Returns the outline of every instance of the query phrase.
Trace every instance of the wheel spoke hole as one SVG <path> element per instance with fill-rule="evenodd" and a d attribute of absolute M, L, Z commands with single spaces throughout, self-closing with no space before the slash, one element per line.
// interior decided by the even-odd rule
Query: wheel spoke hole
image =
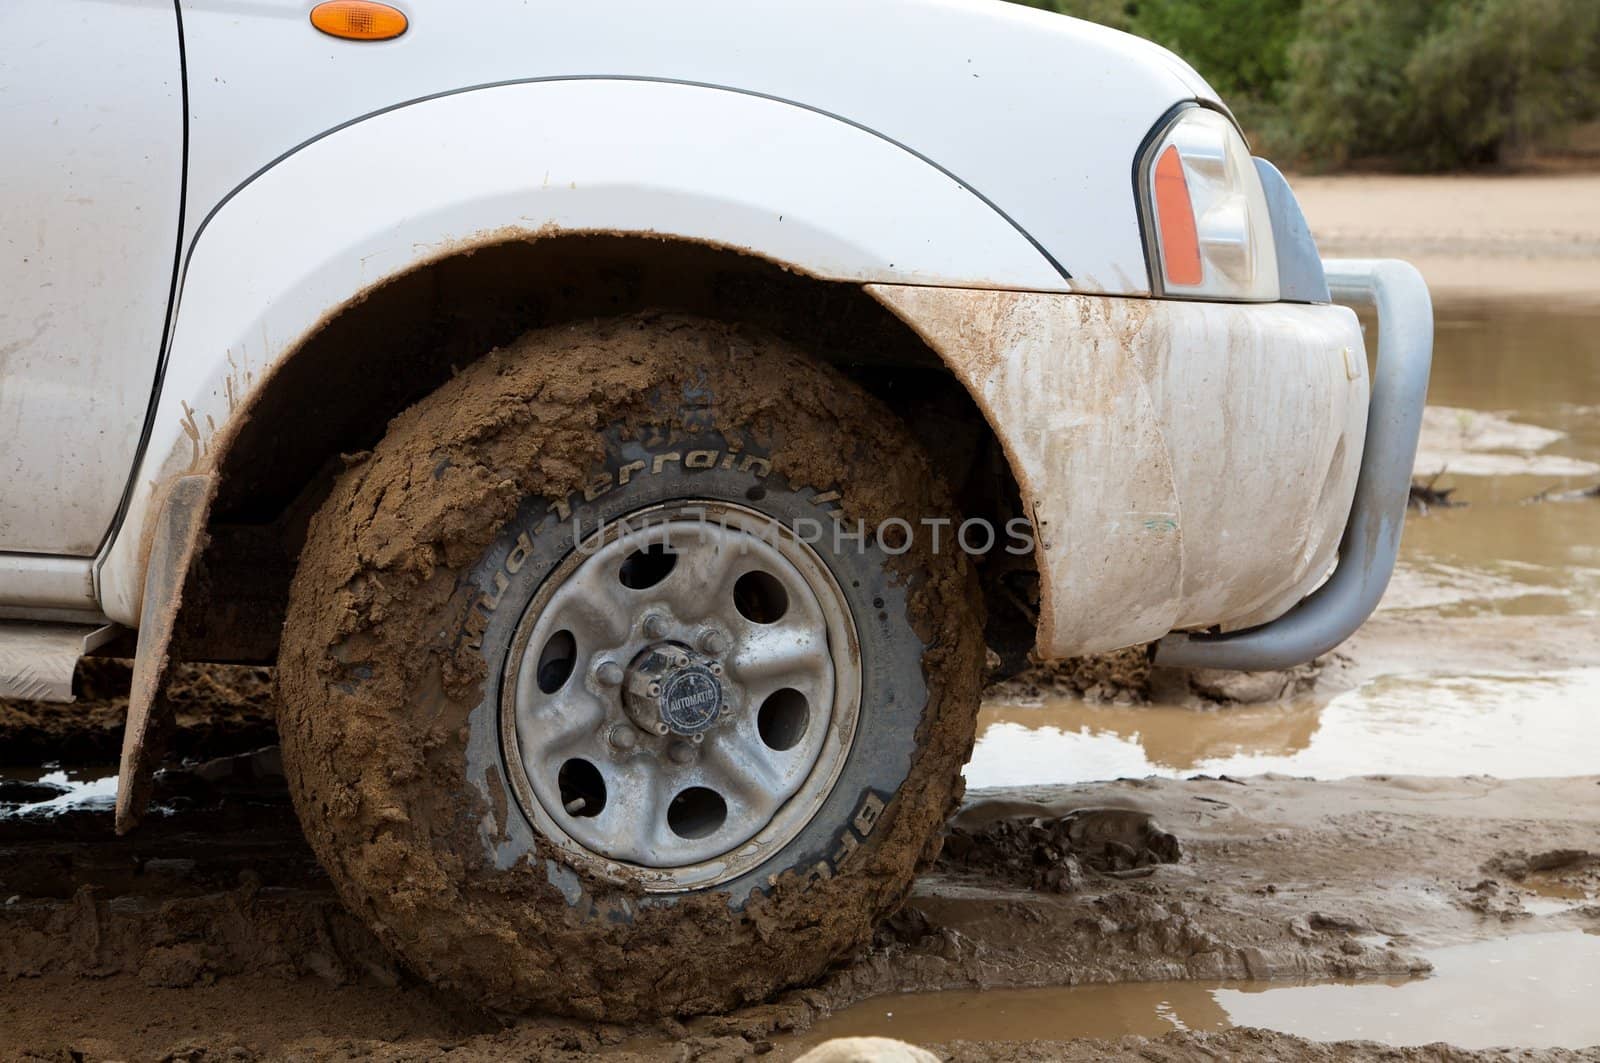
<path fill-rule="evenodd" d="M 631 590 L 643 590 L 657 585 L 667 578 L 676 566 L 678 555 L 661 543 L 655 543 L 642 550 L 635 550 L 624 559 L 619 570 L 619 579 L 623 586 Z"/>
<path fill-rule="evenodd" d="M 767 572 L 756 570 L 741 575 L 734 585 L 734 604 L 740 614 L 754 623 L 765 624 L 775 623 L 785 615 L 789 604 L 787 593 L 779 580 Z"/>
<path fill-rule="evenodd" d="M 563 807 L 569 815 L 579 818 L 590 818 L 600 814 L 606 803 L 606 788 L 603 776 L 594 764 L 581 758 L 572 758 L 563 763 L 558 773 L 558 786 Z"/>
<path fill-rule="evenodd" d="M 792 688 L 783 688 L 768 696 L 762 704 L 757 717 L 758 731 L 763 742 L 770 748 L 777 751 L 785 751 L 794 747 L 804 736 L 809 722 L 809 706 L 804 695 Z"/>
<path fill-rule="evenodd" d="M 576 641 L 571 631 L 561 629 L 549 638 L 540 654 L 536 675 L 538 688 L 545 694 L 551 694 L 561 689 L 574 671 L 577 656 Z"/>
<path fill-rule="evenodd" d="M 701 839 L 709 836 L 721 828 L 727 817 L 727 805 L 725 799 L 713 790 L 703 787 L 691 787 L 677 794 L 670 803 L 667 812 L 668 825 L 675 834 L 686 839 Z"/>

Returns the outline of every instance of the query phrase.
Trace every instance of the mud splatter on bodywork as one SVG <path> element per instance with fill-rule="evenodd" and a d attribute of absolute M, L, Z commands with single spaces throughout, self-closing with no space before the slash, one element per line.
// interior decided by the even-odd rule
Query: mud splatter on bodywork
<path fill-rule="evenodd" d="M 1149 641 L 1171 630 L 1256 623 L 1284 612 L 1326 574 L 1333 560 L 1354 490 L 1366 417 L 1368 381 L 1361 358 L 1346 357 L 1363 343 L 1354 313 L 1333 306 L 1214 304 L 1054 294 L 870 285 L 867 290 L 917 331 L 970 390 L 1005 448 L 1036 529 L 1041 588 L 1038 649 L 1042 656 L 1073 656 Z"/>

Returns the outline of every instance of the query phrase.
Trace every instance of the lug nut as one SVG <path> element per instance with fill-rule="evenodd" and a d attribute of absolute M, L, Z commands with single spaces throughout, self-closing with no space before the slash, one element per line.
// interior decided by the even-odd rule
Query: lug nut
<path fill-rule="evenodd" d="M 643 626 L 643 631 L 646 637 L 653 639 L 660 639 L 666 636 L 668 629 L 668 623 L 667 618 L 659 614 L 652 614 L 645 619 Z"/>
<path fill-rule="evenodd" d="M 713 629 L 703 632 L 698 641 L 699 648 L 706 654 L 717 655 L 725 652 L 728 648 L 728 640 L 722 633 Z"/>
<path fill-rule="evenodd" d="M 608 686 L 617 686 L 622 682 L 624 675 L 622 667 L 615 661 L 608 660 L 601 663 L 596 670 L 596 677 L 601 684 Z"/>
<path fill-rule="evenodd" d="M 669 753 L 669 757 L 675 764 L 684 765 L 690 763 L 694 758 L 694 748 L 688 743 L 679 741 L 672 744 Z"/>
<path fill-rule="evenodd" d="M 626 724 L 620 724 L 612 727 L 608 734 L 608 740 L 614 748 L 624 751 L 633 749 L 637 742 L 637 735 L 634 728 Z"/>

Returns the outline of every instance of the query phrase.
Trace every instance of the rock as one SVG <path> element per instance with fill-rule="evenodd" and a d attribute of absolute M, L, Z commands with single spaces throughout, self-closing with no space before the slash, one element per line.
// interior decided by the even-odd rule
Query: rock
<path fill-rule="evenodd" d="M 1308 923 L 1311 929 L 1321 931 L 1334 931 L 1346 933 L 1369 933 L 1373 929 L 1368 922 L 1358 917 L 1335 913 L 1316 911 L 1309 914 Z"/>
<path fill-rule="evenodd" d="M 924 1049 L 895 1039 L 878 1037 L 853 1037 L 832 1039 L 805 1053 L 795 1063 L 940 1063 L 938 1057 Z"/>
<path fill-rule="evenodd" d="M 1019 881 L 1035 889 L 1067 894 L 1083 887 L 1085 869 L 1116 877 L 1149 874 L 1157 864 L 1178 862 L 1183 852 L 1177 838 L 1164 830 L 1148 813 L 1134 809 L 1105 807 L 1076 809 L 1060 816 L 1017 816 L 997 819 L 980 827 L 951 826 L 940 861 L 944 866 L 967 868 Z"/>
<path fill-rule="evenodd" d="M 1245 704 L 1258 704 L 1277 700 L 1287 692 L 1295 678 L 1291 671 L 1241 672 L 1210 669 L 1192 669 L 1189 674 L 1190 685 L 1198 693 L 1210 699 Z"/>

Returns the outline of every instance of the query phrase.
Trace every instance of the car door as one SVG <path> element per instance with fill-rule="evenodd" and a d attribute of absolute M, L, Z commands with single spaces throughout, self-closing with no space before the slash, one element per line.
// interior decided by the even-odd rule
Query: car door
<path fill-rule="evenodd" d="M 172 0 L 3 0 L 0 4 L 0 552 L 84 557 L 95 553 L 115 517 L 134 460 L 154 383 L 173 280 L 183 176 L 184 122 L 178 15 Z"/>

